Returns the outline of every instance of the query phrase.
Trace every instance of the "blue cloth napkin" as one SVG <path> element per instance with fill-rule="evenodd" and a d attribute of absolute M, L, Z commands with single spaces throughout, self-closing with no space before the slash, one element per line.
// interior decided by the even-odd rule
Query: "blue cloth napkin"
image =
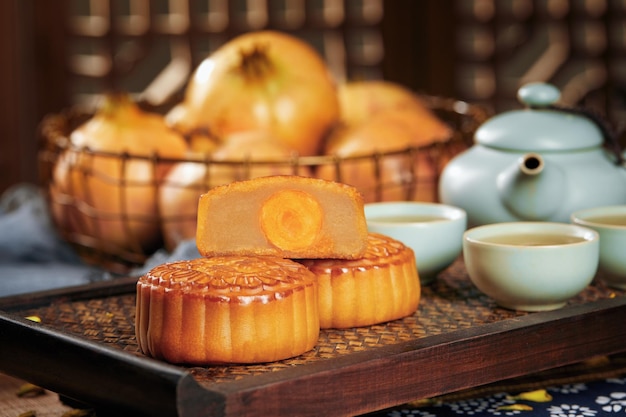
<path fill-rule="evenodd" d="M 0 198 L 0 297 L 38 291 L 86 284 L 98 281 L 114 279 L 115 277 L 106 271 L 84 263 L 72 247 L 61 238 L 54 228 L 42 190 L 38 186 L 31 184 L 18 184 L 4 192 Z M 200 256 L 193 240 L 182 243 L 171 253 L 162 250 L 155 253 L 143 266 L 130 273 L 138 275 L 161 263 L 177 260 L 195 258 Z"/>

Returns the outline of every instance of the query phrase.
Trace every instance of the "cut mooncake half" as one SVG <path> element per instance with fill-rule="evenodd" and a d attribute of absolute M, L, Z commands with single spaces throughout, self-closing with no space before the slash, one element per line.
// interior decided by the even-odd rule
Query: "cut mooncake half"
<path fill-rule="evenodd" d="M 387 236 L 371 233 L 368 239 L 367 251 L 362 259 L 354 260 L 344 260 L 322 259 L 299 261 L 318 277 L 320 325 L 322 329 L 335 328 L 361 327 L 389 321 L 409 316 L 417 310 L 421 293 L 421 288 L 413 251 L 402 243 Z"/>
<path fill-rule="evenodd" d="M 173 363 L 202 365 L 220 363 L 256 363 L 276 361 L 299 355 L 313 348 L 318 341 L 319 327 L 316 278 L 305 266 L 291 260 L 273 257 L 215 257 L 168 263 L 157 266 L 141 277 L 137 282 L 136 335 L 140 350 L 147 355 Z"/>
<path fill-rule="evenodd" d="M 362 197 L 355 188 L 344 184 L 313 178 L 287 175 L 262 177 L 214 188 L 200 197 L 198 213 L 196 242 L 199 251 L 204 257 L 230 255 L 267 255 L 288 258 L 321 258 L 358 259 L 364 254 L 367 244 L 367 228 Z"/>

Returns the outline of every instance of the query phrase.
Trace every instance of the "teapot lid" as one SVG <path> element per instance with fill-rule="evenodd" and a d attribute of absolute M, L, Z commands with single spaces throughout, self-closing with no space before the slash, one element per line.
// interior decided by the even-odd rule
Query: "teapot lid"
<path fill-rule="evenodd" d="M 526 109 L 509 111 L 493 117 L 478 128 L 475 134 L 476 143 L 495 148 L 522 151 L 558 151 L 579 149 L 600 146 L 604 141 L 603 133 L 599 126 L 587 117 L 555 107 L 554 103 L 560 98 L 560 91 L 555 86 L 545 83 L 531 83 L 523 86 L 518 92 L 518 99 L 528 107 Z"/>

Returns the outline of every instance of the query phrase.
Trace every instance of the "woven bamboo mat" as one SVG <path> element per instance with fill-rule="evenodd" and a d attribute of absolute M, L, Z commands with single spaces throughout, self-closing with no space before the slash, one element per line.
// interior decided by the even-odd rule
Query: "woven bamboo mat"
<path fill-rule="evenodd" d="M 424 287 L 418 311 L 413 315 L 400 320 L 373 326 L 340 330 L 323 330 L 316 348 L 295 358 L 266 364 L 244 365 L 227 365 L 187 368 L 200 383 L 216 383 L 235 380 L 245 376 L 262 374 L 339 356 L 394 344 L 399 342 L 432 336 L 532 314 L 499 308 L 493 301 L 474 287 L 466 273 L 463 262 L 460 258 L 431 285 Z M 23 316 L 39 316 L 43 323 L 64 333 L 81 336 L 140 356 L 134 333 L 135 301 L 134 293 L 127 294 L 82 300 L 69 301 L 61 299 L 46 306 L 16 311 Z M 570 305 L 585 303 L 624 295 L 624 291 L 610 289 L 601 282 L 595 282 L 580 294 L 569 301 Z"/>

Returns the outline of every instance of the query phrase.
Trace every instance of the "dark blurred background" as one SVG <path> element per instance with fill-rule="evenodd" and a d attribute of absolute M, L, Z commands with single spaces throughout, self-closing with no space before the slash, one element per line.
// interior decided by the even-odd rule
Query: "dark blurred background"
<path fill-rule="evenodd" d="M 0 94 L 0 192 L 21 181 L 37 182 L 38 124 L 46 114 L 91 101 L 103 91 L 122 88 L 158 105 L 180 93 L 189 74 L 204 57 L 228 39 L 243 32 L 271 28 L 290 32 L 308 41 L 322 53 L 338 80 L 380 78 L 399 82 L 423 94 L 452 97 L 484 105 L 497 112 L 518 106 L 515 96 L 520 85 L 530 81 L 548 81 L 562 89 L 562 104 L 586 107 L 606 118 L 617 131 L 623 131 L 626 79 L 626 1 L 620 0 L 180 0 L 4 0 L 0 1 Z"/>

